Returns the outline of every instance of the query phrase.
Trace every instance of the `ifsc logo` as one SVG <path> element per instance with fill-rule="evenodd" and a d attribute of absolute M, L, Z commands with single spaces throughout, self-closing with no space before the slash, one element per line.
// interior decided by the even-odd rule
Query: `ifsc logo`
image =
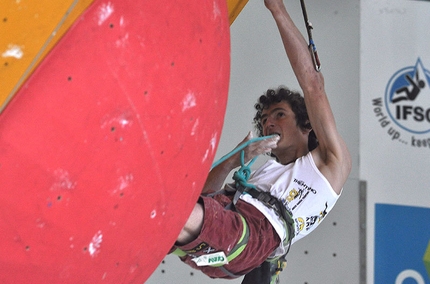
<path fill-rule="evenodd" d="M 414 147 L 420 147 L 430 148 L 430 71 L 426 69 L 421 59 L 419 57 L 414 66 L 405 67 L 399 70 L 390 78 L 386 87 L 384 98 L 377 98 L 373 100 L 374 111 L 382 128 L 387 128 L 387 132 L 393 140 Z"/>
<path fill-rule="evenodd" d="M 430 71 L 424 68 L 422 61 L 419 57 L 415 66 L 407 67 L 400 70 L 393 75 L 388 84 L 385 94 L 385 99 L 387 110 L 392 120 L 401 128 L 411 133 L 420 134 L 425 134 L 430 132 Z"/>

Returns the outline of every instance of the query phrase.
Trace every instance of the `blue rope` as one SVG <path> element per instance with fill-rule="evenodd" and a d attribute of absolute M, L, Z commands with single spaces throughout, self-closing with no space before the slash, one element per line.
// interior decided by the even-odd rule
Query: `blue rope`
<path fill-rule="evenodd" d="M 249 165 L 245 165 L 244 158 L 244 150 L 242 150 L 241 153 L 241 168 L 238 170 L 233 174 L 233 178 L 236 182 L 236 184 L 240 184 L 244 187 L 252 188 L 256 189 L 254 185 L 247 182 L 251 174 L 251 166 L 255 161 L 258 157 L 259 156 L 254 157 L 248 164 Z"/>
<path fill-rule="evenodd" d="M 244 159 L 245 153 L 243 149 L 252 143 L 270 138 L 272 138 L 274 135 L 271 136 L 266 136 L 253 138 L 242 144 L 238 147 L 220 159 L 212 165 L 212 169 L 220 164 L 235 154 L 241 151 L 241 157 L 240 155 L 241 163 L 241 168 L 233 174 L 233 178 L 236 182 L 236 184 L 239 184 L 245 187 L 251 188 L 255 188 L 255 186 L 247 182 L 250 176 L 251 172 L 251 166 L 259 156 L 254 157 L 246 166 Z"/>

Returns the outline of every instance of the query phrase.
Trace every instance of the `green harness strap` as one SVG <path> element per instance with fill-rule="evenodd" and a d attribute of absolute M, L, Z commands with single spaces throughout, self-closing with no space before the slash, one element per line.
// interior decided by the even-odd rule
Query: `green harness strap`
<path fill-rule="evenodd" d="M 246 246 L 248 242 L 249 238 L 249 228 L 243 216 L 239 214 L 241 218 L 243 226 L 243 231 L 241 237 L 236 245 L 227 257 L 227 259 L 230 263 L 233 260 L 242 253 Z M 214 264 L 216 265 L 211 265 L 214 267 L 224 266 L 221 264 Z"/>
<path fill-rule="evenodd" d="M 243 216 L 239 214 L 243 225 L 243 229 L 242 234 L 239 240 L 230 253 L 227 257 L 228 262 L 230 262 L 233 260 L 242 253 L 246 246 L 249 239 L 249 228 L 246 221 Z M 182 257 L 186 256 L 187 254 L 186 252 L 178 248 L 175 248 L 177 249 L 171 253 L 173 254 Z M 222 264 L 215 264 L 209 266 L 216 267 L 220 267 L 224 265 Z M 240 275 L 236 275 L 229 273 L 227 273 L 230 275 L 238 276 Z"/>

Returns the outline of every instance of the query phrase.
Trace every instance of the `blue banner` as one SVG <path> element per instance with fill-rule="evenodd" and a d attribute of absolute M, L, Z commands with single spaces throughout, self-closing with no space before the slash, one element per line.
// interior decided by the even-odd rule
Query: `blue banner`
<path fill-rule="evenodd" d="M 375 279 L 374 284 L 381 284 L 389 283 L 398 284 L 430 284 L 430 271 L 425 270 L 428 261 L 425 256 L 430 247 L 430 208 L 415 207 L 395 205 L 380 204 L 376 204 L 375 213 Z"/>

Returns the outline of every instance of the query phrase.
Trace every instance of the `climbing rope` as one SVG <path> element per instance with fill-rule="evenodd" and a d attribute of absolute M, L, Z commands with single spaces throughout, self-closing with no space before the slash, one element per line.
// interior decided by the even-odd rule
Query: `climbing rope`
<path fill-rule="evenodd" d="M 212 169 L 214 168 L 232 156 L 241 151 L 240 155 L 241 165 L 240 169 L 234 173 L 233 178 L 236 182 L 244 187 L 253 188 L 255 189 L 255 186 L 247 182 L 250 176 L 251 172 L 251 166 L 259 156 L 254 157 L 246 166 L 245 159 L 245 154 L 244 149 L 252 143 L 264 140 L 270 138 L 274 137 L 274 135 L 271 136 L 266 136 L 253 138 L 242 144 L 220 159 L 212 165 Z"/>
<path fill-rule="evenodd" d="M 315 69 L 318 73 L 321 69 L 321 65 L 317 51 L 316 46 L 313 40 L 312 34 L 312 30 L 313 28 L 312 24 L 308 19 L 306 8 L 304 0 L 301 0 L 301 6 L 305 23 L 306 28 L 307 30 L 309 42 L 309 47 L 308 45 L 311 54 Z"/>

